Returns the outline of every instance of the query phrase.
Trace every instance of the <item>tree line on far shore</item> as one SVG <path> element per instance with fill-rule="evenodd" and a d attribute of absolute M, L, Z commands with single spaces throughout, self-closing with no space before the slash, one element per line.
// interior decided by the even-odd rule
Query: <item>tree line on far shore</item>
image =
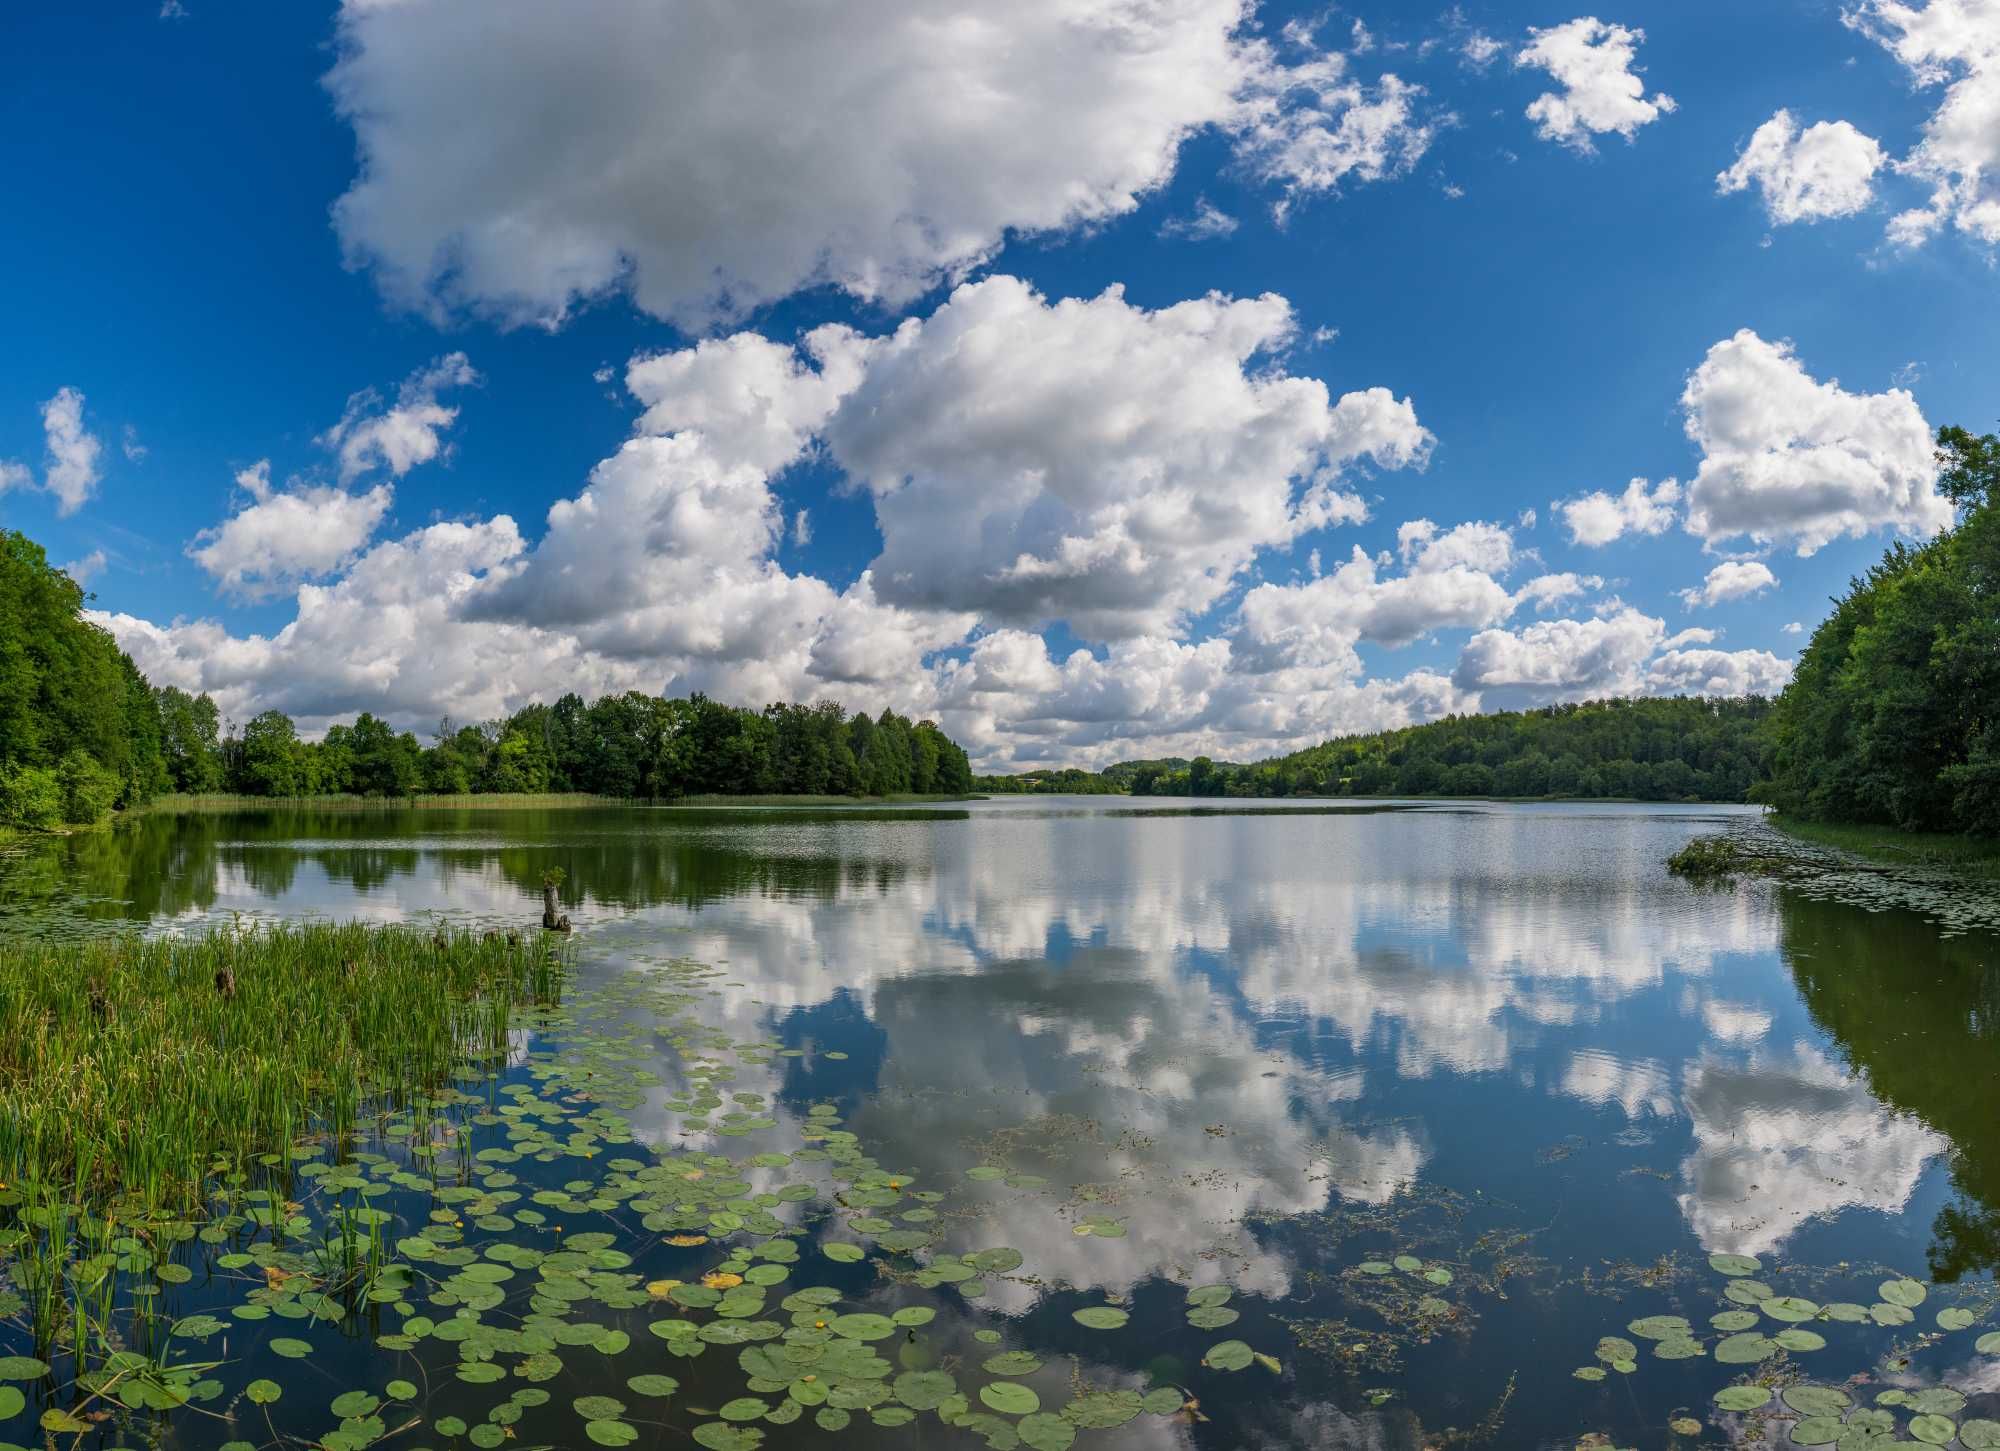
<path fill-rule="evenodd" d="M 1763 774 L 1768 747 L 1762 728 L 1772 706 L 1764 698 L 1663 697 L 1607 700 L 1522 711 L 1450 717 L 1424 725 L 1340 738 L 1273 760 L 1243 766 L 1200 757 L 1121 762 L 1082 784 L 1071 771 L 977 780 L 979 789 L 999 792 L 1079 790 L 1180 797 L 1392 796 L 1547 797 L 1741 801 Z"/>
<path fill-rule="evenodd" d="M 849 715 L 838 703 L 774 704 L 756 712 L 699 696 L 673 700 L 633 692 L 585 703 L 574 693 L 480 726 L 441 723 L 428 745 L 367 712 L 309 743 L 284 713 L 266 710 L 235 731 L 226 727 L 213 700 L 171 686 L 153 687 L 107 632 L 84 617 L 85 592 L 19 531 L 0 531 L 0 827 L 35 829 L 101 822 L 116 808 L 140 805 L 163 793 L 229 791 L 271 798 L 345 793 L 397 797 L 416 793 L 583 792 L 630 798 L 675 798 L 692 795 L 959 795 L 971 789 L 967 753 L 930 721 L 914 722 L 893 712 Z"/>
<path fill-rule="evenodd" d="M 964 794 L 972 783 L 968 757 L 933 721 L 914 722 L 894 712 L 850 715 L 837 703 L 768 705 L 762 712 L 725 704 L 706 697 L 666 698 L 631 691 L 586 704 L 572 692 L 551 705 L 531 704 L 503 720 L 457 727 L 441 721 L 429 745 L 365 712 L 351 724 L 333 726 L 316 742 L 301 740 L 289 716 L 270 710 L 251 719 L 238 734 L 216 737 L 211 706 L 175 699 L 172 710 L 190 709 L 207 724 L 194 750 L 174 760 L 176 787 L 188 791 L 222 790 L 272 797 L 354 794 L 394 797 L 422 793 L 590 793 L 613 797 L 665 799 L 704 795 L 884 796 L 898 794 Z"/>
<path fill-rule="evenodd" d="M 978 788 L 993 792 L 1117 792 L 1166 796 L 1424 795 L 1758 801 L 1798 819 L 1983 836 L 2000 835 L 2000 436 L 1947 425 L 1937 431 L 1938 486 L 1958 509 L 1954 526 L 1921 545 L 1897 542 L 1839 598 L 1804 650 L 1792 680 L 1776 701 L 1684 698 L 1609 700 L 1513 713 L 1449 718 L 1421 726 L 1339 739 L 1261 764 L 1237 765 L 1200 758 L 1124 762 L 1098 773 L 1067 770 L 978 779 Z"/>

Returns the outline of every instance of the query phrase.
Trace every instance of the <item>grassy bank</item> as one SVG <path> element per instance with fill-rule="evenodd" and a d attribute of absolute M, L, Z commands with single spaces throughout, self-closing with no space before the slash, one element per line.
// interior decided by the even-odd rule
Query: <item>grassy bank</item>
<path fill-rule="evenodd" d="M 12 1204 L 24 1193 L 102 1210 L 116 1204 L 132 1211 L 194 1210 L 210 1175 L 234 1170 L 311 1132 L 344 1133 L 365 1111 L 442 1085 L 466 1056 L 502 1052 L 515 1008 L 556 992 L 561 966 L 533 933 L 515 939 L 413 928 L 322 924 L 168 937 L 0 945 L 0 1183 Z"/>
<path fill-rule="evenodd" d="M 1906 832 L 1883 827 L 1817 823 L 1775 814 L 1767 819 L 1772 826 L 1798 839 L 1843 850 L 1874 861 L 1946 867 L 1968 876 L 2000 881 L 2000 839 L 1949 834 Z"/>

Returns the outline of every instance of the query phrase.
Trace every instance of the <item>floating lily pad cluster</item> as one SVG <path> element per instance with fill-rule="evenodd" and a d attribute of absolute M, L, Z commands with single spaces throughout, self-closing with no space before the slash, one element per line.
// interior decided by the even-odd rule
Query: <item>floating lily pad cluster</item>
<path fill-rule="evenodd" d="M 1826 1348 L 1827 1339 L 1808 1324 L 1870 1324 L 1886 1327 L 1910 1326 L 1930 1295 L 1925 1283 L 1902 1276 L 1881 1281 L 1876 1303 L 1820 1302 L 1778 1293 L 1757 1277 L 1763 1265 L 1750 1256 L 1723 1253 L 1710 1256 L 1709 1267 L 1724 1278 L 1723 1299 L 1734 1306 L 1708 1317 L 1714 1340 L 1683 1316 L 1662 1314 L 1635 1319 L 1626 1327 L 1633 1339 L 1609 1334 L 1598 1341 L 1593 1363 L 1574 1370 L 1576 1379 L 1602 1382 L 1609 1373 L 1634 1374 L 1640 1367 L 1639 1341 L 1649 1342 L 1657 1359 L 1682 1360 L 1711 1356 L 1720 1365 L 1753 1367 L 1786 1353 L 1806 1354 Z M 1762 1378 L 1725 1386 L 1713 1394 L 1718 1411 L 1794 1417 L 1789 1439 L 1799 1446 L 1863 1447 L 1900 1439 L 1896 1411 L 1907 1411 L 1911 1419 L 1901 1428 L 1917 1441 L 1942 1446 L 1956 1441 L 1970 1451 L 2000 1449 L 2000 1422 L 1981 1419 L 1953 1420 L 1966 1405 L 1966 1396 L 1946 1386 L 1912 1390 L 1891 1387 L 1876 1394 L 1873 1405 L 1859 1409 L 1847 1389 L 1802 1382 L 1779 1390 Z M 1978 1315 L 1963 1306 L 1948 1306 L 1934 1315 L 1937 1336 L 1972 1328 Z M 1981 1335 L 1974 1347 L 1979 1354 L 2000 1355 L 2000 1331 Z"/>
<path fill-rule="evenodd" d="M 693 963 L 622 975 L 534 1015 L 538 1041 L 509 1078 L 470 1064 L 450 1084 L 377 1104 L 361 1137 L 311 1133 L 219 1178 L 206 1217 L 114 1227 L 15 1194 L 0 1261 L 16 1281 L 106 1290 L 86 1329 L 51 1358 L 0 1357 L 0 1451 L 19 1451 L 10 1422 L 36 1419 L 37 1434 L 82 1434 L 105 1420 L 201 1405 L 234 1431 L 229 1451 L 294 1437 L 329 1451 L 357 1451 L 404 1431 L 485 1448 L 548 1436 L 551 1417 L 574 1417 L 555 1439 L 621 1447 L 670 1427 L 711 1451 L 749 1451 L 771 1426 L 898 1428 L 926 1415 L 1003 1447 L 1063 1451 L 1081 1435 L 1146 1416 L 1180 1416 L 1190 1401 L 1178 1384 L 1094 1385 L 1077 1373 L 1043 1377 L 1044 1361 L 989 1324 L 974 1337 L 986 1350 L 967 1360 L 934 1336 L 938 1305 L 914 1297 L 948 1295 L 969 1306 L 1025 1262 L 1011 1245 L 952 1251 L 938 1242 L 954 1195 L 875 1162 L 828 1102 L 793 1118 L 733 1084 L 738 1069 L 792 1051 L 775 1042 L 734 1042 L 695 1015 L 718 974 Z M 286 1369 L 357 1333 L 394 1358 L 381 1382 L 310 1395 Z M 1229 1285 L 1210 1282 L 1186 1292 L 1189 1328 L 1216 1331 L 1238 1320 Z M 1201 1356 L 1203 1372 L 1283 1371 L 1277 1359 L 1242 1339 L 1224 1339 Z M 646 1103 L 663 1106 L 695 1144 L 644 1146 L 627 1114 Z M 1095 1302 L 1073 1308 L 1077 1327 L 1105 1337 L 1133 1333 L 1126 1306 Z M 975 1165 L 966 1181 L 1027 1194 L 1043 1181 L 993 1165 Z M 214 1310 L 173 1319 L 164 1309 L 174 1287 L 199 1281 Z M 1123 1221 L 1095 1214 L 1077 1223 L 1090 1237 L 1120 1237 Z M 90 1349 L 143 1330 L 156 1353 Z M 552 1395 L 565 1373 L 580 1373 L 602 1393 Z M 763 1144 L 732 1155 L 707 1147 L 757 1135 Z"/>

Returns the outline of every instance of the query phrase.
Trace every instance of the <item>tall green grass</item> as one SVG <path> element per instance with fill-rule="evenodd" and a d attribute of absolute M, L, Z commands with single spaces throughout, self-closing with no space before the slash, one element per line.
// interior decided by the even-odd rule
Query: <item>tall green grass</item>
<path fill-rule="evenodd" d="M 212 932 L 201 936 L 0 943 L 0 1186 L 58 1193 L 73 1204 L 100 1208 L 195 1211 L 207 1179 L 314 1132 L 346 1133 L 367 1113 L 441 1085 L 466 1057 L 502 1053 L 519 1006 L 557 994 L 562 967 L 535 932 L 511 938 L 412 927 L 310 924 Z"/>
<path fill-rule="evenodd" d="M 1906 832 L 1886 827 L 1812 822 L 1776 814 L 1768 819 L 1774 827 L 1795 837 L 1851 852 L 1877 861 L 1907 865 L 1913 863 L 1948 869 L 1965 876 L 1987 880 L 2000 880 L 2000 837 L 1976 837 L 1943 833 Z"/>

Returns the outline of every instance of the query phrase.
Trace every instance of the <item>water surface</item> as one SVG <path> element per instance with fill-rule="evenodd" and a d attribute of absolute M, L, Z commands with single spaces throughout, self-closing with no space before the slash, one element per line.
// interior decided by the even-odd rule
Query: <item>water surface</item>
<path fill-rule="evenodd" d="M 1024 1378 L 1048 1413 L 1090 1390 L 1178 1387 L 1196 1406 L 1080 1431 L 1078 1445 L 1166 1447 L 1528 1445 L 1718 1444 L 1786 1430 L 1714 1407 L 1713 1392 L 1743 1378 L 1855 1385 L 1858 1399 L 1949 1384 L 1972 1398 L 1956 1419 L 2000 1414 L 2000 1359 L 1972 1347 L 1993 1325 L 1990 1267 L 2000 1255 L 2000 980 L 1990 935 L 1947 938 L 1915 915 L 1807 900 L 1768 881 L 1700 892 L 1666 875 L 1662 861 L 1690 836 L 1748 822 L 1735 808 L 1444 803 L 1172 806 L 1102 798 L 1027 798 L 934 809 L 295 811 L 151 818 L 0 860 L 10 925 L 171 928 L 268 916 L 532 922 L 544 869 L 563 868 L 579 994 L 602 1021 L 548 1029 L 550 1049 L 644 1015 L 628 988 L 678 959 L 719 968 L 689 1013 L 740 1047 L 720 1094 L 764 1127 L 722 1135 L 683 1045 L 645 1036 L 635 1058 L 653 1074 L 617 1105 L 637 1142 L 607 1150 L 653 1164 L 661 1154 L 795 1152 L 818 1104 L 884 1169 L 947 1198 L 913 1220 L 921 1248 L 835 1266 L 813 1248 L 863 1212 L 824 1182 L 786 1203 L 802 1262 L 771 1295 L 828 1284 L 857 1306 L 923 1304 L 936 1318 L 894 1336 L 898 1371 L 944 1366 L 971 1393 L 996 1350 L 1025 1349 L 1046 1365 Z M 1777 1293 L 1868 1306 L 1887 1276 L 1931 1286 L 1911 1326 L 1812 1322 L 1827 1346 L 1744 1365 L 1639 1353 L 1635 1370 L 1584 1380 L 1600 1342 L 1644 1315 L 1681 1314 L 1712 1351 L 1711 1316 L 1736 1312 L 1711 1255 L 1753 1256 Z M 564 1363 L 550 1405 L 527 1407 L 507 1439 L 582 1445 L 572 1399 L 621 1397 L 646 1444 L 679 1444 L 743 1383 L 735 1348 L 671 1358 L 641 1328 L 629 1350 Z M 451 1346 L 383 1350 L 363 1323 L 330 1338 L 318 1380 L 274 1407 L 270 1433 L 315 1438 L 328 1396 L 424 1370 L 445 1378 L 390 1446 L 430 1444 L 454 1399 Z M 970 1426 L 874 1424 L 859 1407 L 846 1429 L 746 1420 L 773 1445 L 1003 1446 L 1023 1428 L 1016 1411 Z M 721 1243 L 667 1249 L 623 1209 L 566 1225 L 611 1233 L 639 1272 L 692 1279 L 726 1257 Z M 1020 1268 L 942 1284 L 910 1281 L 916 1265 L 998 1246 L 1019 1251 Z M 163 1434 L 179 1447 L 267 1440 L 265 1429 L 182 1413 Z M 1189 1325 L 1189 1286 L 1230 1286 L 1227 1327 Z M 230 1380 L 269 1371 L 252 1326 L 236 1328 Z M 626 1380 L 649 1371 L 678 1376 L 681 1390 L 644 1412 Z M 1237 1372 L 1202 1363 L 1229 1338 L 1271 1357 Z M 1130 1313 L 1122 1329 L 1090 1330 L 1072 1312 L 1108 1304 Z M 1963 1304 L 1976 1325 L 1946 1336 L 1933 1314 Z M 525 1044 L 506 1082 L 542 1085 Z M 421 1226 L 422 1196 L 402 1194 L 396 1211 Z M 493 1394 L 456 1412 L 476 1424 Z M 606 1323 L 647 1317 L 612 1303 Z"/>

